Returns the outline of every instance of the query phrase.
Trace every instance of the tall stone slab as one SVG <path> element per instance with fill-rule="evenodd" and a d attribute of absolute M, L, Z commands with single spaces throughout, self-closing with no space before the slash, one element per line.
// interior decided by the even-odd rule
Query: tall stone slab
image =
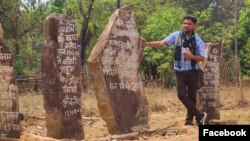
<path fill-rule="evenodd" d="M 84 138 L 81 111 L 81 97 L 80 74 L 80 54 L 77 36 L 76 31 L 76 24 L 75 20 L 71 17 L 56 13 L 52 13 L 46 18 L 44 22 L 44 36 L 45 40 L 42 52 L 42 61 L 41 65 L 42 71 L 43 88 L 42 90 L 44 98 L 44 106 L 46 113 L 46 118 L 47 136 L 54 138 L 61 139 L 75 139 L 79 140 Z"/>
<path fill-rule="evenodd" d="M 199 99 L 200 103 L 200 107 L 199 108 L 203 111 L 207 113 L 207 117 L 206 122 L 207 123 L 212 119 L 220 119 L 220 108 L 219 101 L 220 75 L 219 62 L 220 64 L 220 48 L 219 44 L 215 44 L 209 43 L 210 44 L 206 44 L 206 54 L 208 54 L 204 67 L 204 86 L 199 89 L 198 92 Z"/>
<path fill-rule="evenodd" d="M 142 58 L 143 50 L 139 33 L 138 32 L 136 22 L 135 22 L 132 10 L 132 6 L 125 6 L 116 10 L 109 20 L 109 22 L 100 36 L 88 59 L 88 65 L 90 74 L 94 88 L 100 114 L 107 124 L 108 131 L 112 134 L 121 134 L 130 132 L 130 128 L 134 126 L 141 125 L 147 126 L 148 122 L 148 102 L 145 95 L 142 81 L 139 69 L 140 63 Z"/>
<path fill-rule="evenodd" d="M 0 140 L 6 140 L 3 138 L 19 138 L 21 133 L 20 121 L 19 114 L 20 116 L 19 109 L 19 105 L 18 88 L 16 85 L 15 76 L 13 68 L 13 59 L 11 54 L 6 44 L 4 43 L 3 38 L 3 30 L 0 22 Z"/>

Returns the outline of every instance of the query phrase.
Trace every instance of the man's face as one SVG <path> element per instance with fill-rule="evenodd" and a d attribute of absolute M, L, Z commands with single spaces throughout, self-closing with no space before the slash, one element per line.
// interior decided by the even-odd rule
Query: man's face
<path fill-rule="evenodd" d="M 185 33 L 192 34 L 196 27 L 196 24 L 194 23 L 189 19 L 185 19 L 183 22 L 183 30 Z"/>

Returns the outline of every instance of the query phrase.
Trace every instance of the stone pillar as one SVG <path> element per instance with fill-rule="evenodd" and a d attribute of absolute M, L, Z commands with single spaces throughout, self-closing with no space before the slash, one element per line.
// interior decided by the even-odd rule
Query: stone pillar
<path fill-rule="evenodd" d="M 42 90 L 44 98 L 44 106 L 46 113 L 46 118 L 47 136 L 54 138 L 61 139 L 75 139 L 79 140 L 84 138 L 82 123 L 81 108 L 81 96 L 80 73 L 80 54 L 77 35 L 76 32 L 76 25 L 75 21 L 72 17 L 68 17 L 57 13 L 53 13 L 48 16 L 45 20 L 44 25 L 44 36 L 45 40 L 42 52 L 42 61 L 41 66 L 42 72 L 43 88 Z"/>
<path fill-rule="evenodd" d="M 220 59 L 220 48 L 219 44 L 215 44 L 209 43 L 210 44 L 206 44 L 206 54 L 208 54 L 206 61 L 205 59 L 204 72 L 204 86 L 199 89 L 198 92 L 199 101 L 200 105 L 199 108 L 203 111 L 207 113 L 207 117 L 206 122 L 207 123 L 212 119 L 220 119 L 220 111 L 219 98 L 219 94 L 220 82 L 219 84 L 220 78 L 220 71 L 219 67 Z"/>
<path fill-rule="evenodd" d="M 92 79 L 92 83 L 94 87 L 95 93 L 97 99 L 99 111 L 101 116 L 106 122 L 108 130 L 111 134 L 121 134 L 130 132 L 130 128 L 134 126 L 141 125 L 147 126 L 148 122 L 148 102 L 144 93 L 143 84 L 139 69 L 144 47 L 141 45 L 141 41 L 134 18 L 132 10 L 132 6 L 125 6 L 116 10 L 109 20 L 109 22 L 100 36 L 88 59 L 89 72 Z"/>
<path fill-rule="evenodd" d="M 3 30 L 0 22 L 0 140 L 6 140 L 2 138 L 17 138 L 17 140 L 20 136 L 21 131 L 19 113 L 19 101 L 18 88 L 15 81 L 15 76 L 13 68 L 12 56 L 6 44 L 4 43 L 3 38 Z"/>

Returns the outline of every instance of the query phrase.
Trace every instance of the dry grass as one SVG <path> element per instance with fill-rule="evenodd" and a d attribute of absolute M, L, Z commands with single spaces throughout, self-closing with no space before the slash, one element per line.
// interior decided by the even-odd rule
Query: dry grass
<path fill-rule="evenodd" d="M 242 95 L 240 91 L 241 91 L 240 88 L 236 87 L 222 87 L 220 93 L 221 111 L 221 119 L 236 121 L 237 121 L 237 124 L 250 124 L 250 109 L 249 111 L 250 105 L 250 88 L 248 87 L 244 87 L 242 90 Z"/>
<path fill-rule="evenodd" d="M 176 127 L 183 127 L 183 123 L 186 113 L 185 109 L 177 98 L 176 92 L 175 88 L 170 90 L 153 87 L 146 87 L 145 90 L 150 106 L 150 119 L 149 124 L 151 129 L 163 128 L 173 124 L 173 123 L 177 123 Z M 221 120 L 232 121 L 237 121 L 237 124 L 250 124 L 250 87 L 243 87 L 243 97 L 240 93 L 240 88 L 234 87 L 221 87 L 220 94 L 221 116 Z M 43 99 L 42 95 L 31 94 L 20 96 L 20 111 L 26 116 L 22 124 L 24 132 L 28 132 L 43 136 L 46 136 L 46 129 L 44 120 L 45 116 L 43 106 Z M 109 135 L 104 121 L 100 117 L 98 112 L 97 103 L 93 91 L 88 91 L 82 95 L 83 118 L 83 122 L 85 133 L 85 138 L 89 139 L 92 138 L 103 137 Z M 195 138 L 193 137 L 187 137 L 190 138 Z"/>

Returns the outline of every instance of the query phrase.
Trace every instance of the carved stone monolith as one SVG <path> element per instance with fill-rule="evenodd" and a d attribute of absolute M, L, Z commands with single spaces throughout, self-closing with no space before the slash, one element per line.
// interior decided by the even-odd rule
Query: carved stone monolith
<path fill-rule="evenodd" d="M 8 140 L 5 138 L 20 138 L 21 130 L 20 122 L 19 103 L 18 87 L 16 85 L 15 76 L 13 66 L 13 59 L 11 54 L 6 44 L 4 43 L 3 38 L 3 30 L 0 22 L 0 140 Z"/>
<path fill-rule="evenodd" d="M 198 109 L 199 109 L 207 113 L 206 125 L 207 124 L 208 124 L 210 119 L 220 119 L 220 105 L 219 100 L 220 76 L 220 71 L 219 67 L 220 59 L 220 48 L 219 44 L 208 43 L 207 45 L 206 43 L 206 52 L 207 56 L 205 60 L 204 69 L 204 86 L 199 89 L 197 93 L 199 98 L 198 101 L 199 104 Z"/>
<path fill-rule="evenodd" d="M 75 20 L 71 17 L 56 13 L 52 13 L 45 19 L 44 26 L 44 36 L 45 40 L 42 52 L 42 61 L 41 65 L 43 81 L 43 88 L 42 90 L 44 98 L 44 106 L 46 113 L 46 118 L 47 136 L 54 138 L 61 139 L 73 139 L 80 140 L 84 138 L 81 109 L 81 96 L 80 73 L 80 54 L 77 35 L 76 32 L 76 24 Z"/>
<path fill-rule="evenodd" d="M 119 134 L 131 132 L 131 127 L 141 125 L 148 126 L 148 102 L 145 95 L 139 68 L 144 48 L 141 43 L 140 35 L 137 29 L 137 26 L 133 14 L 131 5 L 128 5 L 116 10 L 109 20 L 109 22 L 100 36 L 88 59 L 88 65 L 90 74 L 94 88 L 100 114 L 107 124 L 108 131 L 112 134 Z"/>

